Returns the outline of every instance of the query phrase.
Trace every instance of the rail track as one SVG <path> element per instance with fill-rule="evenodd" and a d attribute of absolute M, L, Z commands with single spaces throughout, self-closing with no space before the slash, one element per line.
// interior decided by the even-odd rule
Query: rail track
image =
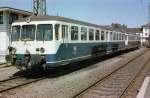
<path fill-rule="evenodd" d="M 6 64 L 7 63 L 0 63 L 0 67 Z"/>
<path fill-rule="evenodd" d="M 113 72 L 107 76 L 98 81 L 94 84 L 81 92 L 74 96 L 73 98 L 125 98 L 124 95 L 125 93 L 128 89 L 132 83 L 139 74 L 145 67 L 149 62 L 150 58 L 147 54 L 150 53 L 150 51 L 146 51 L 146 52 L 135 58 L 127 63 L 123 66 Z"/>
<path fill-rule="evenodd" d="M 0 83 L 0 93 L 6 92 L 6 91 L 14 89 L 19 87 L 24 86 L 28 84 L 42 80 L 47 78 L 50 76 L 46 75 L 48 76 L 39 77 L 41 78 L 31 79 L 27 79 L 20 76 L 12 77 L 5 80 L 1 80 Z M 136 59 L 134 59 L 129 62 L 132 62 L 134 60 Z M 143 52 L 141 55 L 144 54 Z M 98 83 L 97 81 L 96 85 Z M 84 92 L 83 90 L 82 94 Z M 105 77 L 106 78 L 109 76 Z M 80 93 L 79 95 L 81 95 Z M 78 97 L 77 95 L 76 97 Z"/>
<path fill-rule="evenodd" d="M 136 98 L 136 97 L 143 82 L 146 76 L 149 71 L 150 67 L 150 59 L 149 61 L 146 65 L 146 67 L 145 65 L 139 73 L 138 73 L 133 81 L 128 87 L 124 93 L 121 98 Z"/>
<path fill-rule="evenodd" d="M 48 77 L 43 77 L 35 79 L 27 79 L 20 76 L 16 76 L 14 77 L 13 77 L 3 80 L 0 81 L 0 93 L 13 89 L 15 89 L 15 88 L 23 86 L 28 84 L 42 80 L 47 78 Z"/>
<path fill-rule="evenodd" d="M 0 70 L 2 68 L 11 67 L 13 65 L 7 65 L 7 63 L 0 63 Z"/>

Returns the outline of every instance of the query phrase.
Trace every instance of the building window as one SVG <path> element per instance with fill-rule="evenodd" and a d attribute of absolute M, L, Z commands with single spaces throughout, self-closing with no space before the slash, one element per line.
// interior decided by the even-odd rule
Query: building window
<path fill-rule="evenodd" d="M 104 31 L 101 31 L 101 40 L 106 40 L 104 39 L 105 37 Z"/>
<path fill-rule="evenodd" d="M 0 12 L 0 24 L 3 24 L 3 12 Z"/>
<path fill-rule="evenodd" d="M 71 40 L 78 40 L 78 27 L 76 26 L 71 26 Z"/>
<path fill-rule="evenodd" d="M 23 18 L 29 17 L 27 15 L 23 15 Z"/>
<path fill-rule="evenodd" d="M 96 30 L 95 36 L 95 40 L 100 40 L 100 34 L 99 30 Z"/>
<path fill-rule="evenodd" d="M 9 22 L 10 24 L 15 21 L 18 20 L 18 15 L 13 13 L 10 13 L 9 20 Z"/>
<path fill-rule="evenodd" d="M 57 24 L 55 26 L 55 39 L 58 40 L 59 40 L 59 30 L 60 26 L 61 25 Z"/>
<path fill-rule="evenodd" d="M 87 28 L 83 27 L 81 27 L 81 40 L 86 40 L 87 38 Z"/>

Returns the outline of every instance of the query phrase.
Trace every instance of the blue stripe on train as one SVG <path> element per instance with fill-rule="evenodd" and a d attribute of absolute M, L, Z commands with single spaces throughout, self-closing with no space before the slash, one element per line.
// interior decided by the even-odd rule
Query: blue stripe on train
<path fill-rule="evenodd" d="M 51 66 L 56 64 L 53 62 L 57 62 L 58 64 L 62 62 L 58 62 L 60 61 L 70 59 L 77 58 L 82 59 L 78 57 L 81 57 L 90 55 L 94 55 L 92 54 L 94 51 L 98 51 L 95 49 L 105 49 L 101 51 L 105 52 L 104 51 L 108 52 L 112 52 L 112 51 L 114 47 L 123 48 L 125 47 L 124 42 L 118 42 L 120 43 L 116 42 L 117 43 L 112 42 L 114 43 L 73 43 L 61 44 L 56 54 L 48 54 L 44 55 L 46 56 L 46 62 L 48 62 L 48 66 Z M 31 62 L 35 62 L 37 60 L 33 57 L 35 57 L 35 54 L 31 54 Z M 18 54 L 17 57 L 17 59 L 23 60 L 24 55 Z"/>

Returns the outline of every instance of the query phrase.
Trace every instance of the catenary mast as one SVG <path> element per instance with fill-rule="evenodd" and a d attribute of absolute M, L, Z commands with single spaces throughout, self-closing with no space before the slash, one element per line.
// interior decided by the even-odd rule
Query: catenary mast
<path fill-rule="evenodd" d="M 46 9 L 46 0 L 33 0 L 33 11 L 34 15 L 38 16 L 41 15 L 46 15 L 47 14 Z"/>
<path fill-rule="evenodd" d="M 148 30 L 149 28 L 148 33 L 148 47 L 150 47 L 150 5 L 149 3 L 148 10 Z"/>

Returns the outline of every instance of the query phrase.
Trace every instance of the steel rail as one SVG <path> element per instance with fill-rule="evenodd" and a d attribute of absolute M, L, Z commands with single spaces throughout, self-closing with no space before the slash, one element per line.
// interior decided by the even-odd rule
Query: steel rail
<path fill-rule="evenodd" d="M 28 84 L 30 84 L 34 82 L 36 82 L 47 78 L 48 77 L 44 77 L 35 79 L 30 79 L 25 81 L 24 82 L 25 78 L 17 77 L 13 77 L 13 78 L 5 80 L 0 81 L 0 93 L 5 92 L 9 90 L 14 89 L 18 87 L 24 86 Z M 15 83 L 12 82 L 13 80 L 14 82 Z M 18 83 L 16 83 L 17 80 Z M 22 78 L 22 82 L 21 80 Z M 6 83 L 7 85 L 5 85 Z M 9 81 L 10 81 L 10 82 L 9 83 Z M 20 82 L 20 83 L 19 84 L 19 82 Z M 8 83 L 9 84 L 7 84 L 7 83 Z M 13 86 L 13 84 L 14 84 L 14 85 Z"/>
<path fill-rule="evenodd" d="M 122 97 L 130 86 L 136 78 L 137 76 L 138 78 L 138 75 L 142 72 L 149 62 L 150 60 L 150 56 L 149 59 L 144 63 L 142 67 L 137 73 L 130 83 L 128 85 L 120 95 L 119 98 L 123 98 Z"/>
<path fill-rule="evenodd" d="M 138 58 L 140 58 L 140 56 L 141 56 L 148 52 L 150 50 L 147 50 L 143 52 L 139 55 L 138 55 L 124 64 L 124 65 L 118 68 L 109 74 L 105 76 L 98 81 L 92 85 L 88 87 L 79 93 L 74 96 L 73 97 L 73 98 L 77 98 L 83 94 L 88 90 L 90 89 L 104 80 L 110 77 L 110 76 L 118 71 L 123 68 L 130 63 Z"/>
<path fill-rule="evenodd" d="M 31 83 L 39 81 L 45 79 L 49 77 L 49 75 L 39 78 L 35 79 L 31 79 L 27 80 L 26 79 L 19 76 L 17 77 L 12 77 L 8 79 L 2 80 L 0 82 L 0 93 L 5 92 L 9 90 L 11 90 L 19 87 L 24 86 L 28 84 L 32 84 Z M 130 60 L 125 64 L 111 73 L 105 77 L 104 77 L 99 81 L 94 84 L 81 92 L 82 93 L 93 86 L 98 83 L 104 79 L 108 77 L 112 74 L 118 70 L 122 68 L 126 65 L 134 60 L 145 53 L 145 52 L 149 51 L 148 50 L 141 53 L 141 54 Z M 20 80 L 20 83 L 16 83 L 16 81 L 19 82 Z M 15 85 L 13 85 L 13 80 L 14 82 Z M 76 97 L 79 95 L 74 96 Z"/>

